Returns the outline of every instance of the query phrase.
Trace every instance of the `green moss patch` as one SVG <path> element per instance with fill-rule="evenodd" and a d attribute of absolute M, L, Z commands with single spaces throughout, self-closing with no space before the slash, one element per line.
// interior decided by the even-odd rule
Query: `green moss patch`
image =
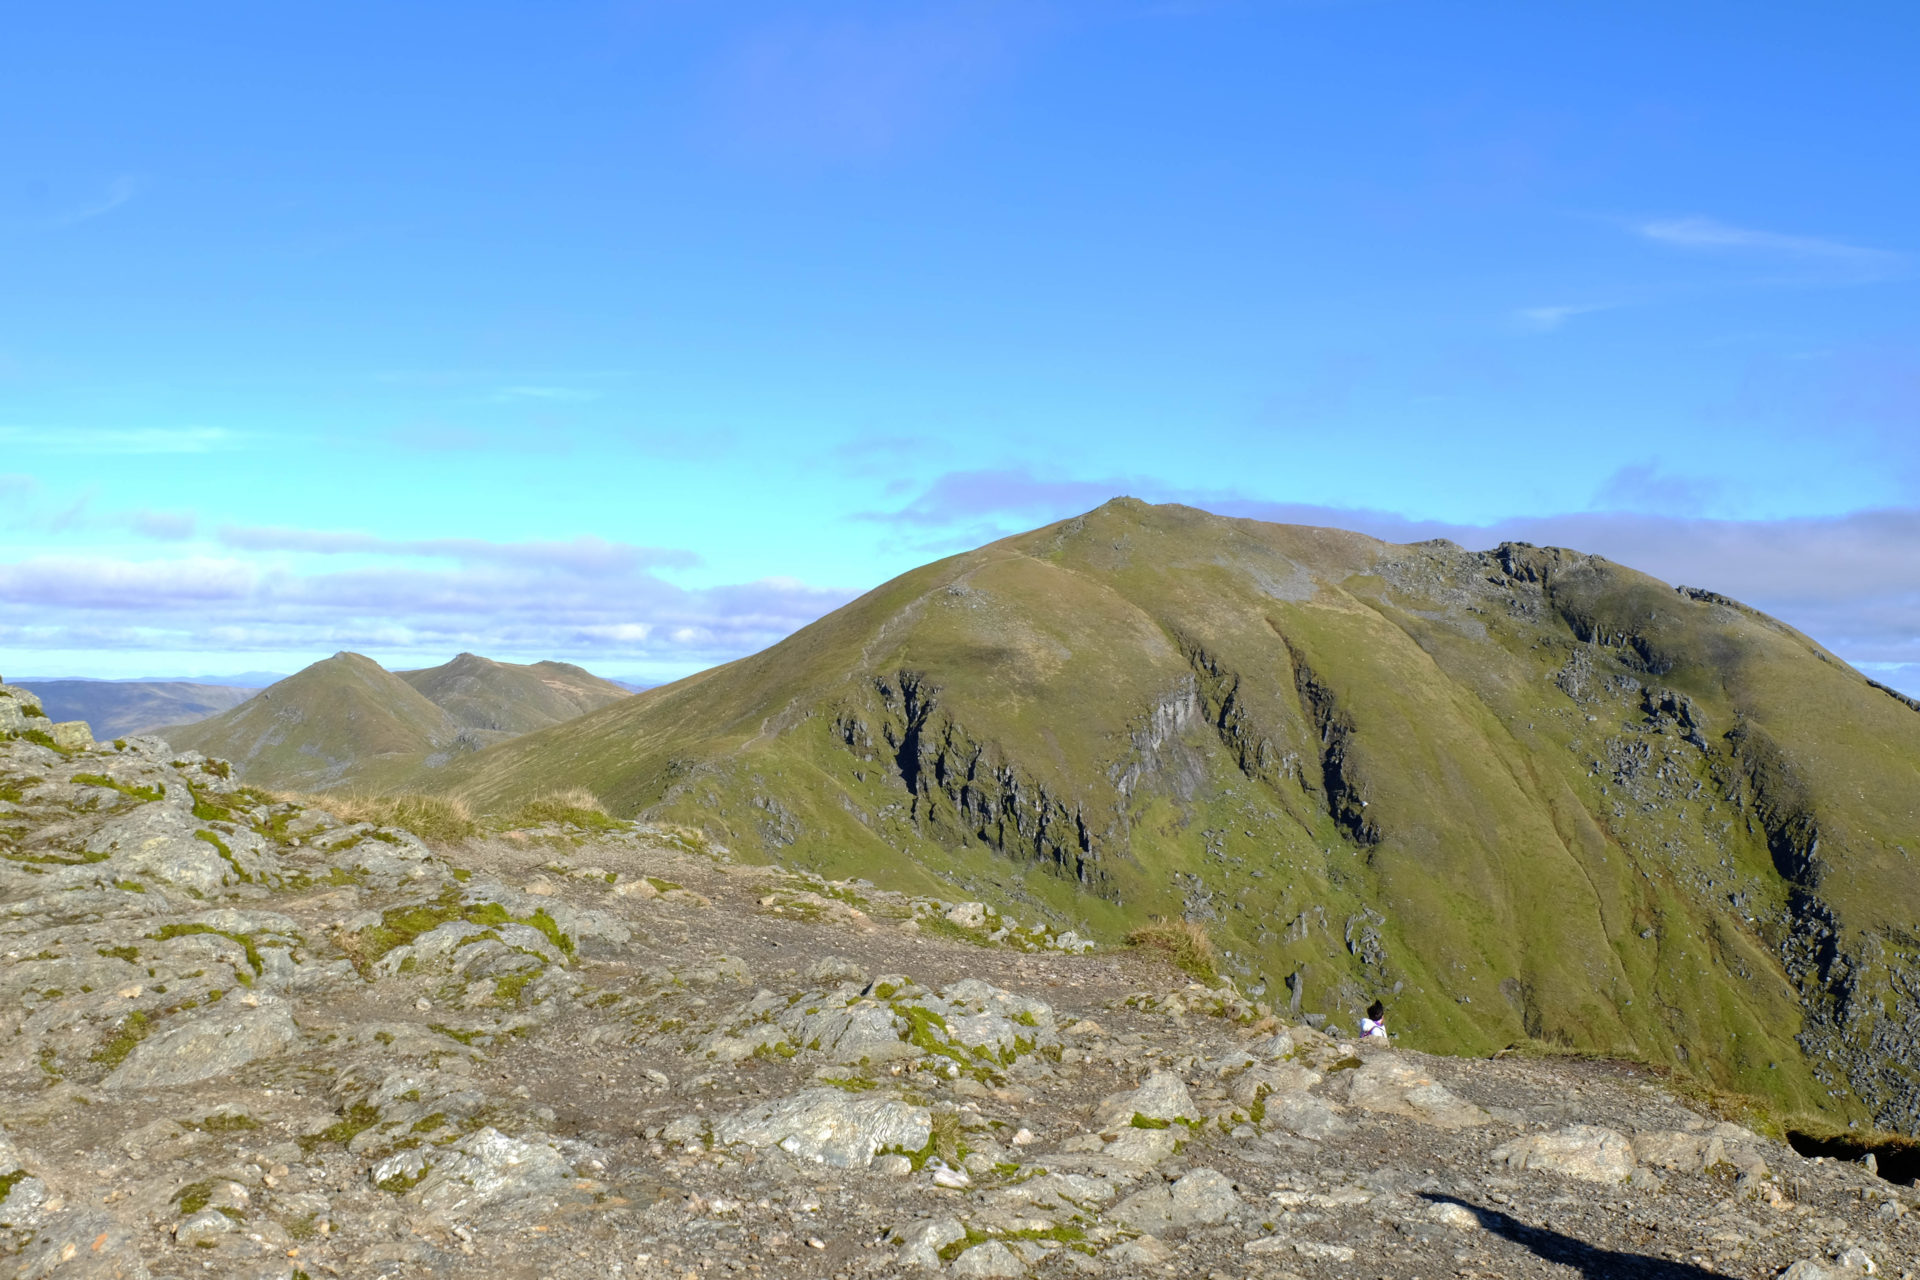
<path fill-rule="evenodd" d="M 165 796 L 164 786 L 135 786 L 121 782 L 107 775 L 91 773 L 76 773 L 71 780 L 77 784 L 106 788 L 143 803 L 158 801 Z"/>

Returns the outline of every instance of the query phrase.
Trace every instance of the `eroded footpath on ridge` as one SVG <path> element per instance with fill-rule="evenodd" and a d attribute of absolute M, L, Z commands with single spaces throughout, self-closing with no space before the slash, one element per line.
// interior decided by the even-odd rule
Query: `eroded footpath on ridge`
<path fill-rule="evenodd" d="M 1632 1067 L 1575 1061 L 1453 1060 L 1356 1044 L 1278 1021 L 1228 987 L 1206 990 L 1151 959 L 1028 928 L 983 910 L 740 864 L 683 831 L 550 825 L 447 848 L 239 788 L 223 766 L 148 738 L 95 747 L 12 737 L 0 752 L 0 1277 L 471 1277 L 1021 1275 L 1497 1277 L 1910 1276 L 1920 1243 L 1914 1193 L 1849 1164 L 1813 1160 L 1686 1106 Z"/>

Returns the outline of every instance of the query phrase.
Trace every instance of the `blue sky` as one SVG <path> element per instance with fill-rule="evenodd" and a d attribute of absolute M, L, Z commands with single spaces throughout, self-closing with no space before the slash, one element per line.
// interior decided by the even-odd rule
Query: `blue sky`
<path fill-rule="evenodd" d="M 1571 544 L 1774 610 L 1888 683 L 1920 688 L 1920 114 L 1920 27 L 1908 5 L 1187 3 L 674 3 L 42 5 L 11 16 L 0 79 L 0 672 L 118 676 L 294 668 L 344 647 L 414 666 L 469 649 L 504 658 L 564 657 L 616 676 L 659 681 L 753 650 L 914 563 L 1090 507 L 1116 493 L 1484 546 L 1510 535 Z"/>

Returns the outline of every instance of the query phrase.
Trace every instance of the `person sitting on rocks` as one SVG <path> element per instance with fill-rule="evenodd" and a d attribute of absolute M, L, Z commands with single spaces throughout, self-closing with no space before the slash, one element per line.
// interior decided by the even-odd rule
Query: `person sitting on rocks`
<path fill-rule="evenodd" d="M 1360 1030 L 1362 1038 L 1386 1040 L 1388 1036 L 1384 1022 L 1385 1010 L 1383 1002 L 1376 1000 L 1368 1008 L 1365 1015 L 1360 1021 Z"/>

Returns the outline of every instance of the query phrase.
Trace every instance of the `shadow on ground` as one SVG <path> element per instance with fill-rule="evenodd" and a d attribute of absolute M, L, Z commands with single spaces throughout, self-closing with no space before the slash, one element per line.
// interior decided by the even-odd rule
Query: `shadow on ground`
<path fill-rule="evenodd" d="M 1448 1195 L 1426 1193 L 1423 1198 L 1433 1202 L 1457 1205 L 1474 1214 L 1483 1230 L 1519 1244 L 1543 1260 L 1573 1268 L 1590 1280 L 1723 1280 L 1722 1274 L 1693 1265 L 1645 1255 L 1600 1248 L 1564 1234 L 1527 1224 L 1507 1214 L 1479 1206 Z"/>

